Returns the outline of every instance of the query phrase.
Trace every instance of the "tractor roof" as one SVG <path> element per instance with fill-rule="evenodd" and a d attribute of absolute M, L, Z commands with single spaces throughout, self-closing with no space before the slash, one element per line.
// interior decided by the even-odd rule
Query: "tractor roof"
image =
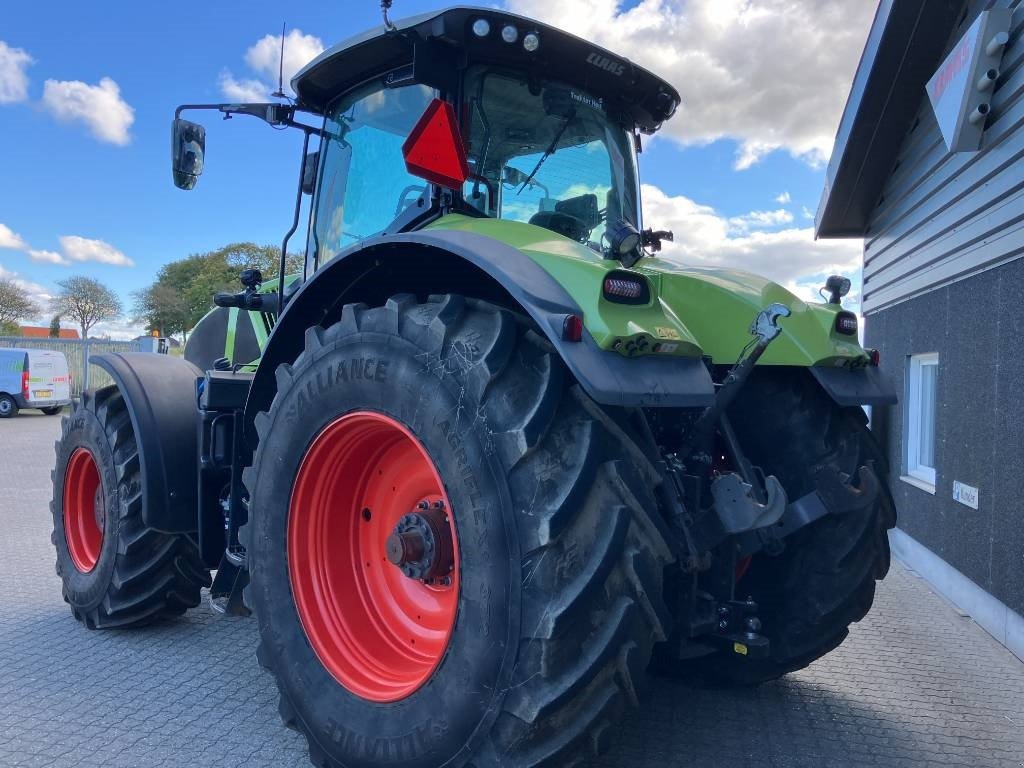
<path fill-rule="evenodd" d="M 291 82 L 302 107 L 321 112 L 338 96 L 363 82 L 412 63 L 414 46 L 424 43 L 434 47 L 424 68 L 436 68 L 441 60 L 457 61 L 457 56 L 433 55 L 439 53 L 464 54 L 468 63 L 492 64 L 565 81 L 605 100 L 609 107 L 625 113 L 644 132 L 653 132 L 674 113 L 679 103 L 679 94 L 669 83 L 650 72 L 615 54 L 578 37 L 527 18 L 489 8 L 461 6 L 438 12 L 430 12 L 397 21 L 391 31 L 380 26 L 335 45 L 316 58 L 295 75 Z M 541 42 L 535 53 L 526 51 L 521 42 L 528 32 L 536 32 Z M 510 24 L 517 28 L 518 36 L 514 43 L 506 43 L 501 36 L 502 27 Z M 489 23 L 489 33 L 482 37 L 472 32 L 473 23 L 481 18 Z"/>

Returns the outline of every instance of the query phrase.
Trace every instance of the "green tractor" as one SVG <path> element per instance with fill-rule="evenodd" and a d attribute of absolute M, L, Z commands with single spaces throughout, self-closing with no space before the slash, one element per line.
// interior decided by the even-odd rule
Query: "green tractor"
<path fill-rule="evenodd" d="M 180 106 L 172 129 L 175 184 L 189 190 L 202 172 L 206 131 L 179 115 L 195 108 L 255 117 L 305 135 L 294 216 L 276 277 L 243 272 L 243 291 L 224 295 L 193 335 L 185 358 L 114 353 L 93 358 L 116 383 L 85 394 L 63 427 L 54 476 L 53 535 L 64 598 L 88 628 L 137 627 L 199 605 L 204 587 L 217 611 L 257 616 L 260 663 L 277 679 L 282 720 L 305 735 L 316 766 L 573 766 L 605 751 L 623 711 L 642 704 L 645 675 L 658 674 L 753 685 L 801 668 L 837 647 L 868 610 L 890 560 L 886 531 L 896 523 L 885 463 L 861 408 L 896 402 L 873 353 L 857 344 L 857 317 L 840 306 L 849 281 L 830 277 L 825 302 L 809 305 L 770 280 L 732 269 L 692 269 L 657 255 L 670 233 L 642 228 L 636 161 L 642 134 L 654 133 L 678 108 L 678 92 L 656 75 L 564 31 L 494 9 L 455 8 L 392 23 L 327 50 L 294 77 L 295 103 Z M 283 255 L 308 205 L 308 239 L 303 274 L 286 276 Z"/>

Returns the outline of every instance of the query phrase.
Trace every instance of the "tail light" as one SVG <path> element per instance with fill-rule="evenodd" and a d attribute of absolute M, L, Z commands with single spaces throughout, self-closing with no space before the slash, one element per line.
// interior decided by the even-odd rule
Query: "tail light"
<path fill-rule="evenodd" d="M 647 304 L 650 300 L 650 291 L 644 277 L 638 274 L 622 271 L 613 271 L 606 276 L 603 282 L 603 294 L 605 299 L 614 303 L 631 304 Z"/>
<path fill-rule="evenodd" d="M 563 319 L 562 337 L 565 341 L 576 342 L 581 342 L 584 326 L 582 318 L 579 315 L 569 314 Z"/>
<path fill-rule="evenodd" d="M 871 366 L 878 367 L 880 363 L 880 353 L 878 349 L 867 349 L 866 351 L 868 354 Z"/>
<path fill-rule="evenodd" d="M 854 313 L 846 311 L 842 311 L 836 314 L 835 327 L 836 331 L 841 334 L 852 336 L 857 335 L 858 325 L 857 317 Z"/>
<path fill-rule="evenodd" d="M 29 399 L 29 380 L 30 376 L 29 372 L 26 368 L 22 373 L 22 379 L 21 384 L 22 390 L 22 394 L 25 399 Z"/>

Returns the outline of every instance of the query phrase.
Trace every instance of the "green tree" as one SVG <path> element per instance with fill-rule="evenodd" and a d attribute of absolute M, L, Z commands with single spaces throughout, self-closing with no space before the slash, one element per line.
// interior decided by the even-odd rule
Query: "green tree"
<path fill-rule="evenodd" d="M 133 315 L 136 322 L 145 322 L 147 331 L 157 331 L 161 336 L 166 337 L 179 334 L 186 335 L 191 327 L 191 313 L 186 298 L 183 293 L 165 282 L 157 282 L 147 288 L 133 292 Z"/>
<path fill-rule="evenodd" d="M 248 268 L 259 269 L 267 281 L 276 279 L 279 267 L 280 247 L 272 245 L 259 245 L 249 242 L 229 244 L 209 252 L 191 255 L 164 265 L 158 272 L 154 283 L 134 294 L 133 312 L 137 321 L 144 322 L 149 330 L 157 330 L 163 335 L 187 334 L 212 307 L 212 296 L 218 292 L 234 292 L 241 289 L 238 278 L 242 270 Z M 290 253 L 286 265 L 286 272 L 290 274 L 302 271 L 302 256 Z"/>
<path fill-rule="evenodd" d="M 1 278 L 0 283 L 0 332 L 4 335 L 20 335 L 20 328 L 17 321 L 35 318 L 41 312 L 41 308 L 29 295 L 27 290 L 20 284 L 9 278 Z"/>
<path fill-rule="evenodd" d="M 61 329 L 60 325 L 61 319 L 60 315 L 54 315 L 50 322 L 49 331 L 49 338 L 59 338 Z"/>
<path fill-rule="evenodd" d="M 58 282 L 59 292 L 53 299 L 51 308 L 56 314 L 69 316 L 80 325 L 83 339 L 88 338 L 88 332 L 96 323 L 119 316 L 122 311 L 122 305 L 116 294 L 96 279 L 85 276 L 74 276 Z"/>

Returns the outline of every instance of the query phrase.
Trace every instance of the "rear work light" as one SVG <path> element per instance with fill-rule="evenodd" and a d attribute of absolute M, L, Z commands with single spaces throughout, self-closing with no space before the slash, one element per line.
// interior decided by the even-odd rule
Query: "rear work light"
<path fill-rule="evenodd" d="M 842 311 L 836 314 L 835 328 L 838 333 L 852 336 L 857 334 L 858 326 L 857 316 L 851 312 L 846 311 Z"/>
<path fill-rule="evenodd" d="M 616 303 L 629 304 L 647 304 L 650 300 L 650 292 L 646 280 L 642 276 L 624 271 L 615 271 L 608 274 L 603 281 L 603 295 L 606 300 Z"/>

